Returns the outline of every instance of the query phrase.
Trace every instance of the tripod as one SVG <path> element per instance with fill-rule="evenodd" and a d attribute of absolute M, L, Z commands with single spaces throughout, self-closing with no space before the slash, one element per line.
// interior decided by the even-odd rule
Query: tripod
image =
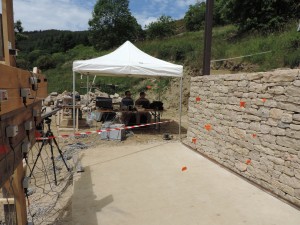
<path fill-rule="evenodd" d="M 29 177 L 31 177 L 32 174 L 37 162 L 39 157 L 40 157 L 43 147 L 47 144 L 51 145 L 50 146 L 51 153 L 51 157 L 53 168 L 54 173 L 55 185 L 57 185 L 56 169 L 55 164 L 53 150 L 53 141 L 59 153 L 68 171 L 70 171 L 69 167 L 67 165 L 62 152 L 59 147 L 57 142 L 51 130 L 51 120 L 48 116 L 46 119 L 45 117 L 45 123 L 47 124 L 48 128 L 48 129 L 44 137 L 48 138 L 50 139 L 43 140 L 42 144 L 40 148 L 36 159 L 35 160 L 33 167 L 30 173 Z"/>

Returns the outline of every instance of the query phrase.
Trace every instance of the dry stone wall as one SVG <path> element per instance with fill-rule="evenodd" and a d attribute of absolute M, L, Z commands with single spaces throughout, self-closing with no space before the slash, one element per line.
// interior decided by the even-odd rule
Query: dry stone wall
<path fill-rule="evenodd" d="M 300 70 L 278 70 L 273 72 L 244 74 L 216 75 L 197 77 L 191 78 L 191 87 L 189 103 L 189 126 L 187 135 L 186 144 L 211 158 L 287 200 L 300 206 Z"/>

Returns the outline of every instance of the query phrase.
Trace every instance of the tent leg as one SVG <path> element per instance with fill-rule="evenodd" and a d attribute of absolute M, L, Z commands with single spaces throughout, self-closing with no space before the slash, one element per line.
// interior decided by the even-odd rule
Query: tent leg
<path fill-rule="evenodd" d="M 89 77 L 87 74 L 87 99 L 88 101 L 87 106 L 89 103 Z"/>
<path fill-rule="evenodd" d="M 76 118 L 75 113 L 76 115 L 75 110 L 75 73 L 73 70 L 73 96 L 72 94 L 73 100 L 73 131 L 75 134 L 76 124 Z"/>
<path fill-rule="evenodd" d="M 182 109 L 182 91 L 183 87 L 181 86 L 183 86 L 182 82 L 183 84 L 183 79 L 181 76 L 180 81 L 180 95 L 179 110 L 179 138 L 181 141 L 181 125 Z"/>

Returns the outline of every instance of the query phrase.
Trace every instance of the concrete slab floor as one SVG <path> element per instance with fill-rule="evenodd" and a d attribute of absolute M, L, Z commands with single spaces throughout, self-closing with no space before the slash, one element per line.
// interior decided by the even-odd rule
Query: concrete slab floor
<path fill-rule="evenodd" d="M 162 142 L 142 145 L 127 146 L 125 142 L 123 146 L 87 150 L 83 155 L 82 163 L 85 168 L 85 172 L 75 177 L 74 182 L 74 191 L 72 199 L 72 219 L 74 225 L 94 225 L 98 224 L 109 225 L 218 225 L 300 225 L 300 211 L 268 194 L 189 149 L 178 142 Z M 187 170 L 181 171 L 185 165 Z"/>

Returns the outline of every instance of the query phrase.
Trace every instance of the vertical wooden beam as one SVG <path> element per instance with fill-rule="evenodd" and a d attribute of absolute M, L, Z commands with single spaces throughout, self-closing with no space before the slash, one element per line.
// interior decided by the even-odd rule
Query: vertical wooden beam
<path fill-rule="evenodd" d="M 26 200 L 24 192 L 22 185 L 22 180 L 24 176 L 24 172 L 23 165 L 22 161 L 17 167 L 14 172 L 13 176 L 12 187 L 9 181 L 6 183 L 4 188 L 7 196 L 4 197 L 14 197 L 16 200 L 14 208 L 11 207 L 11 205 L 8 205 L 10 211 L 16 209 L 15 211 L 17 219 L 16 224 L 20 225 L 26 225 L 27 223 Z M 4 52 L 5 64 L 11 66 L 16 66 L 15 58 L 9 54 L 9 49 L 15 49 L 15 35 L 14 30 L 13 7 L 13 0 L 2 0 L 2 18 L 3 34 Z M 12 224 L 15 224 L 13 221 Z"/>
<path fill-rule="evenodd" d="M 17 167 L 14 173 L 13 178 L 14 197 L 16 202 L 15 201 L 16 206 L 17 220 L 17 224 L 20 225 L 26 225 L 27 223 L 27 219 L 26 200 L 25 195 L 22 183 L 25 175 L 24 172 L 23 162 L 21 160 L 21 162 Z"/>
<path fill-rule="evenodd" d="M 13 1 L 11 0 L 2 0 L 2 17 L 3 33 L 4 53 L 5 61 L 5 65 L 16 66 L 15 60 L 14 56 L 10 56 L 9 51 L 10 48 L 15 49 L 15 37 L 14 28 L 13 9 Z"/>
<path fill-rule="evenodd" d="M 3 39 L 3 35 L 2 20 L 2 14 L 0 14 L 0 61 L 3 61 L 4 59 L 4 52 Z"/>
<path fill-rule="evenodd" d="M 14 204 L 5 204 L 4 202 L 4 210 L 6 223 L 9 225 L 26 225 L 27 223 L 27 219 L 26 200 L 24 190 L 22 186 L 23 176 L 24 178 L 24 173 L 23 162 L 21 162 L 17 167 L 12 177 L 12 181 L 7 181 L 5 184 L 2 189 L 3 197 L 6 198 L 14 198 L 15 201 Z"/>

